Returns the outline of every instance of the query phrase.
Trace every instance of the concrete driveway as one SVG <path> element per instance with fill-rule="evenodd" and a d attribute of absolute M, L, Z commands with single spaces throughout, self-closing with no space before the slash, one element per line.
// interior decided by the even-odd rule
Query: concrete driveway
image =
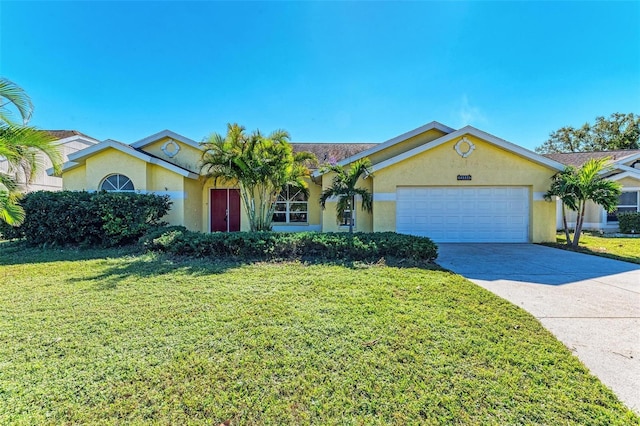
<path fill-rule="evenodd" d="M 576 355 L 602 382 L 613 390 L 625 404 L 636 412 L 640 412 L 640 265 L 531 244 L 439 244 L 439 255 L 437 263 L 443 267 L 461 275 L 531 313 Z"/>

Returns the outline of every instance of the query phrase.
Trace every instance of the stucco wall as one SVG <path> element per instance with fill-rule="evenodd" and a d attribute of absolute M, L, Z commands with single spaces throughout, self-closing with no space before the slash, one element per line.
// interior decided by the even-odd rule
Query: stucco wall
<path fill-rule="evenodd" d="M 194 172 L 199 172 L 199 167 L 202 151 L 191 146 L 171 138 L 165 137 L 142 148 L 142 150 L 169 162 L 180 166 Z M 180 147 L 179 151 L 172 157 L 165 154 L 162 150 L 163 145 L 171 139 Z M 167 148 L 173 148 L 171 145 Z"/>
<path fill-rule="evenodd" d="M 202 216 L 203 203 L 202 194 L 202 186 L 200 180 L 184 179 L 184 198 L 183 202 L 184 214 L 184 226 L 191 230 L 196 231 L 206 232 L 205 226 L 209 222 L 203 223 Z"/>
<path fill-rule="evenodd" d="M 66 171 L 62 174 L 63 184 L 63 190 L 73 190 L 78 191 L 87 190 L 86 167 L 83 165 Z"/>
<path fill-rule="evenodd" d="M 623 186 L 623 191 L 624 189 L 625 188 L 640 188 L 640 179 L 636 179 L 631 177 L 625 177 L 627 178 L 620 179 L 618 182 Z"/>
<path fill-rule="evenodd" d="M 530 188 L 530 238 L 532 242 L 555 241 L 555 203 L 542 201 L 542 194 L 548 190 L 550 178 L 556 171 L 538 164 L 470 135 L 465 136 L 475 145 L 475 149 L 467 158 L 463 158 L 455 151 L 454 146 L 459 138 L 374 172 L 373 183 L 374 195 L 373 231 L 395 231 L 396 227 L 395 219 L 396 211 L 395 195 L 397 186 L 451 186 L 455 187 L 474 186 L 524 186 Z M 472 175 L 472 181 L 457 181 L 457 175 Z"/>

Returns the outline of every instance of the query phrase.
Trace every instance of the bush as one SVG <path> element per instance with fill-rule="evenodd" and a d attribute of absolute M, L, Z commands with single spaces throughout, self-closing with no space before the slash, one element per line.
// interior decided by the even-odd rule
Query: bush
<path fill-rule="evenodd" d="M 622 233 L 629 234 L 640 233 L 640 212 L 624 212 L 622 213 L 618 213 L 617 217 L 618 217 L 620 232 Z"/>
<path fill-rule="evenodd" d="M 5 224 L 0 230 L 4 238 L 25 238 L 29 245 L 73 245 L 110 247 L 124 245 L 136 242 L 147 230 L 164 224 L 160 220 L 169 210 L 171 204 L 167 196 L 159 196 L 150 194 L 66 191 L 56 192 L 40 191 L 27 194 L 21 202 L 26 214 L 25 222 L 20 227 L 10 227 Z"/>
<path fill-rule="evenodd" d="M 384 258 L 407 259 L 417 261 L 434 261 L 437 256 L 437 247 L 430 239 L 388 232 L 382 233 L 357 233 L 353 234 L 304 232 L 298 233 L 255 232 L 217 233 L 207 234 L 189 231 L 182 227 L 167 227 L 152 231 L 142 238 L 141 242 L 148 250 L 164 252 L 181 256 L 233 258 L 241 257 L 245 259 L 283 259 L 316 258 L 351 261 L 358 260 L 369 260 L 374 261 Z"/>

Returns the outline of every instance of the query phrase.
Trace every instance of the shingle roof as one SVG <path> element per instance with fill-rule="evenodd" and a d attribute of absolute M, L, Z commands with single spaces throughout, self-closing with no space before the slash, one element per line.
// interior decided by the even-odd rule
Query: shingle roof
<path fill-rule="evenodd" d="M 44 130 L 49 133 L 57 139 L 63 139 L 74 136 L 80 136 L 85 137 L 91 139 L 95 139 L 83 133 L 76 130 Z"/>
<path fill-rule="evenodd" d="M 613 162 L 616 162 L 635 155 L 640 154 L 640 150 L 617 150 L 613 151 L 580 152 L 570 153 L 560 153 L 542 154 L 546 157 L 566 165 L 579 167 L 591 159 L 598 159 L 610 157 Z"/>
<path fill-rule="evenodd" d="M 292 145 L 294 152 L 302 152 L 304 151 L 313 153 L 317 157 L 319 164 L 332 163 L 336 163 L 344 159 L 377 145 L 376 143 L 292 143 Z"/>

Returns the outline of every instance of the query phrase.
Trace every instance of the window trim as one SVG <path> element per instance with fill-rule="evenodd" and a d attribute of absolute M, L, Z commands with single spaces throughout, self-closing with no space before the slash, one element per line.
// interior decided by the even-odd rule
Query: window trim
<path fill-rule="evenodd" d="M 353 200 L 354 204 L 351 209 L 345 209 L 343 213 L 341 222 L 337 225 L 341 228 L 349 228 L 350 224 L 349 223 L 345 221 L 345 213 L 349 212 L 352 216 L 353 220 L 353 226 L 355 230 L 355 228 L 357 223 L 356 208 L 357 198 Z"/>
<path fill-rule="evenodd" d="M 612 213 L 616 215 L 616 220 L 608 219 L 610 214 L 605 211 L 605 218 L 607 224 L 615 224 L 619 223 L 617 216 L 619 208 L 636 208 L 635 212 L 640 212 L 640 190 L 624 190 L 623 188 L 622 193 L 636 193 L 636 205 L 630 204 L 618 204 L 616 207 L 616 211 Z"/>
<path fill-rule="evenodd" d="M 113 173 L 103 178 L 99 186 L 99 191 L 114 192 L 135 192 L 135 185 L 132 180 L 132 179 L 125 175 L 120 173 Z M 118 189 L 109 179 L 116 176 Z M 124 184 L 120 185 L 120 177 L 126 178 L 127 180 Z M 133 189 L 121 189 L 130 183 Z M 103 186 L 107 183 L 115 189 L 108 189 Z"/>
<path fill-rule="evenodd" d="M 283 225 L 308 225 L 309 221 L 309 196 L 305 194 L 300 188 L 289 186 L 282 190 L 274 205 L 285 205 L 285 210 L 274 210 L 274 216 L 272 220 L 272 224 Z M 306 221 L 291 221 L 291 214 L 306 214 Z M 295 204 L 306 204 L 306 209 L 302 211 L 298 210 L 291 210 L 291 206 Z M 275 214 L 284 214 L 286 220 L 282 221 L 275 220 Z M 295 200 L 294 197 L 298 196 L 299 192 L 303 194 L 305 200 Z"/>

